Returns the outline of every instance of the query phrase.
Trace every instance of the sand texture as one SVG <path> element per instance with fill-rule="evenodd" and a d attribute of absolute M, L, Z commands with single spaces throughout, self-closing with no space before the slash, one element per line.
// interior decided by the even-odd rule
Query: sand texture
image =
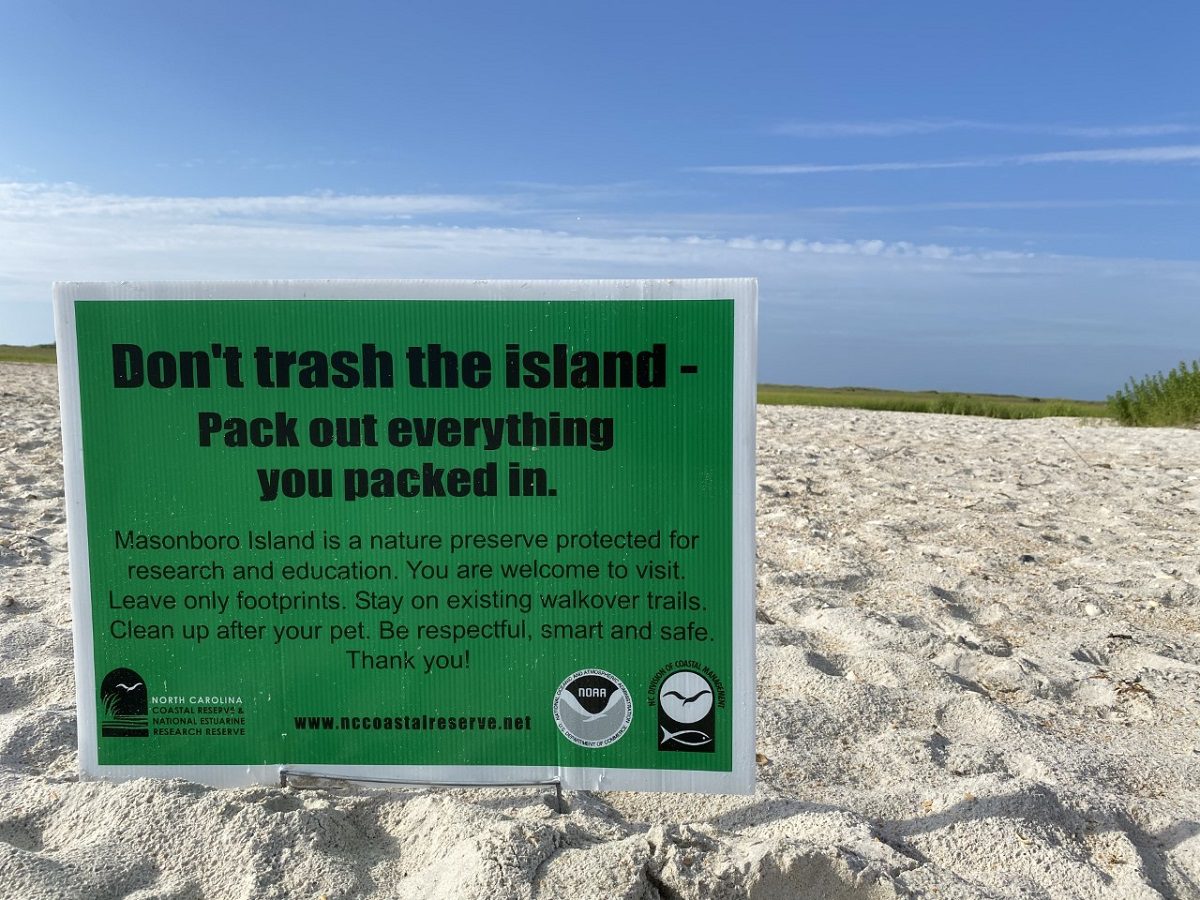
<path fill-rule="evenodd" d="M 56 384 L 49 367 L 0 365 L 0 897 L 159 898 L 688 898 L 1197 898 L 1200 886 L 1200 431 L 1136 430 L 1058 420 L 1022 422 L 824 409 L 760 407 L 758 490 L 758 791 L 751 797 L 571 793 L 566 815 L 556 815 L 541 790 L 431 791 L 344 788 L 215 790 L 182 781 L 84 782 L 77 777 L 71 621 Z"/>

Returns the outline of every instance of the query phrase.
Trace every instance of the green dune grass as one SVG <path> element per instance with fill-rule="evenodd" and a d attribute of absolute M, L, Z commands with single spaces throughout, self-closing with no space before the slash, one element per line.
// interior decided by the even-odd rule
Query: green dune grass
<path fill-rule="evenodd" d="M 1190 366 L 1182 360 L 1178 367 L 1164 374 L 1162 372 L 1136 380 L 1131 378 L 1123 389 L 1118 390 L 1108 398 L 1109 409 L 1121 424 L 1146 427 L 1159 426 L 1181 426 L 1192 427 L 1200 425 L 1200 361 L 1193 361 Z"/>
<path fill-rule="evenodd" d="M 25 346 L 0 344 L 0 361 L 9 362 L 52 364 L 56 363 L 56 349 L 54 344 L 43 344 L 31 346 Z"/>
<path fill-rule="evenodd" d="M 758 386 L 758 402 L 762 404 L 842 407 L 875 410 L 973 415 L 1007 419 L 1034 418 L 1054 416 L 1085 417 L 1106 417 L 1112 414 L 1105 403 L 1062 399 L 1048 399 L 1007 395 L 928 391 L 916 392 L 847 387 L 826 388 L 764 384 Z"/>

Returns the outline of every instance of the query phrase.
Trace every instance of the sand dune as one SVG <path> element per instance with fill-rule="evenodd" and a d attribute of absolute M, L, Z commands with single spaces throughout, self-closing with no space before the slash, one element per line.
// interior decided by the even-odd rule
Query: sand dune
<path fill-rule="evenodd" d="M 760 408 L 758 503 L 759 788 L 753 797 L 568 793 L 569 813 L 558 816 L 537 790 L 210 789 L 181 781 L 81 782 L 76 775 L 71 628 L 56 385 L 48 367 L 0 365 L 0 897 L 179 898 L 219 897 L 584 898 L 1200 897 L 1200 431 L 1127 429 L 1062 420 L 1020 422 L 822 409 Z"/>

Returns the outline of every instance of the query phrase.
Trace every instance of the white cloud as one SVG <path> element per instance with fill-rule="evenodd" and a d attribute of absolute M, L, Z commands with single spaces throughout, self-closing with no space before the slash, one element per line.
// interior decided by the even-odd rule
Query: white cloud
<path fill-rule="evenodd" d="M 1200 145 L 1169 145 L 1146 147 L 1086 149 L 942 161 L 897 161 L 839 164 L 801 163 L 797 164 L 723 165 L 696 167 L 690 170 L 715 174 L 754 175 L 798 175 L 855 172 L 876 172 L 979 168 L 1061 163 L 1101 163 L 1160 164 L 1200 162 Z"/>
<path fill-rule="evenodd" d="M 1010 161 L 1019 164 L 1068 162 L 1131 163 L 1159 163 L 1192 162 L 1200 161 L 1200 145 L 1176 145 L 1126 148 L 1088 149 L 1029 154 L 1012 157 Z"/>
<path fill-rule="evenodd" d="M 855 214 L 880 214 L 924 212 L 995 211 L 1026 210 L 1089 209 L 1187 206 L 1192 204 L 1187 201 L 1173 199 L 1133 198 L 1114 198 L 1089 200 L 1023 200 L 1001 201 L 956 201 L 901 204 L 868 204 L 802 207 L 802 211 L 820 213 Z"/>
<path fill-rule="evenodd" d="M 914 118 L 876 121 L 844 121 L 790 122 L 781 124 L 772 129 L 775 133 L 805 138 L 895 137 L 959 131 L 974 131 L 1046 135 L 1083 138 L 1156 137 L 1200 132 L 1200 126 L 1186 123 L 1160 123 L 1109 125 L 1080 125 L 1068 123 L 1009 123 L 967 119 L 926 119 Z"/>
<path fill-rule="evenodd" d="M 1005 256 L 975 249 L 872 239 L 850 241 L 721 236 L 680 231 L 678 222 L 656 233 L 654 219 L 601 220 L 600 232 L 565 228 L 551 210 L 548 218 L 559 223 L 558 228 L 429 225 L 411 221 L 419 214 L 511 212 L 517 209 L 488 198 L 450 195 L 359 196 L 355 195 L 251 196 L 210 198 L 95 194 L 79 186 L 10 182 L 0 184 L 0 270 L 12 274 L 54 261 L 64 268 L 108 269 L 107 275 L 52 274 L 57 279 L 180 277 L 166 267 L 213 265 L 212 278 L 254 277 L 236 264 L 243 259 L 301 267 L 307 272 L 332 262 L 343 268 L 348 261 L 375 274 L 382 255 L 405 259 L 417 252 L 423 265 L 460 265 L 459 274 L 481 260 L 499 259 L 510 272 L 515 261 L 551 261 L 560 268 L 587 261 L 695 264 L 695 249 L 702 248 L 711 261 L 732 261 L 739 251 L 772 253 L 973 260 Z M 697 216 L 695 220 L 737 228 L 738 216 L 726 220 Z M 120 260 L 138 273 L 113 268 Z"/>
<path fill-rule="evenodd" d="M 924 162 L 916 161 L 896 161 L 872 163 L 832 164 L 807 163 L 785 164 L 720 165 L 694 167 L 689 170 L 714 174 L 753 175 L 798 175 L 855 172 L 886 172 L 943 169 L 976 168 L 1004 164 L 998 160 L 974 159 L 970 160 Z"/>
<path fill-rule="evenodd" d="M 1018 272 L 1104 263 L 923 242 L 887 241 L 869 236 L 854 240 L 726 234 L 636 232 L 628 229 L 589 233 L 578 230 L 419 223 L 397 217 L 425 212 L 478 212 L 503 206 L 488 198 L 445 196 L 339 196 L 191 198 L 144 197 L 91 193 L 80 187 L 9 183 L 0 187 L 0 299 L 41 294 L 51 280 L 88 280 L 350 276 L 552 276 L 622 274 L 735 273 L 758 270 L 785 272 L 833 257 L 857 260 L 865 267 L 936 261 L 964 272 L 1011 266 Z M 929 209 L 971 209 L 976 203 L 928 204 Z M 846 207 L 850 210 L 888 210 L 884 207 Z"/>
<path fill-rule="evenodd" d="M 0 182 L 0 219 L 63 218 L 86 216 L 154 218 L 192 221 L 235 217 L 280 219 L 299 218 L 334 219 L 358 218 L 371 219 L 407 218 L 419 215 L 497 212 L 505 208 L 505 202 L 497 198 L 466 195 L 350 195 L 322 193 L 300 195 L 201 197 L 137 196 L 91 192 L 74 183 L 55 184 L 20 182 Z"/>

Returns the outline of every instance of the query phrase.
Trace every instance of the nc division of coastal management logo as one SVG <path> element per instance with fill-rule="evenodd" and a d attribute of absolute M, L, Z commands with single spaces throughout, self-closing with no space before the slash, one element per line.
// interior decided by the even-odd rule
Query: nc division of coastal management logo
<path fill-rule="evenodd" d="M 658 693 L 659 750 L 681 752 L 715 752 L 715 696 L 713 685 L 697 671 L 679 670 L 662 680 Z"/>
<path fill-rule="evenodd" d="M 553 715 L 558 728 L 567 739 L 577 745 L 593 749 L 606 747 L 614 743 L 624 735 L 632 721 L 633 707 L 630 695 L 624 683 L 610 672 L 592 668 L 578 671 L 570 675 L 559 685 L 553 699 Z"/>
<path fill-rule="evenodd" d="M 102 736 L 122 738 L 147 737 L 149 733 L 147 688 L 141 676 L 134 670 L 127 668 L 118 668 L 109 672 L 104 678 L 100 687 L 100 723 Z"/>

